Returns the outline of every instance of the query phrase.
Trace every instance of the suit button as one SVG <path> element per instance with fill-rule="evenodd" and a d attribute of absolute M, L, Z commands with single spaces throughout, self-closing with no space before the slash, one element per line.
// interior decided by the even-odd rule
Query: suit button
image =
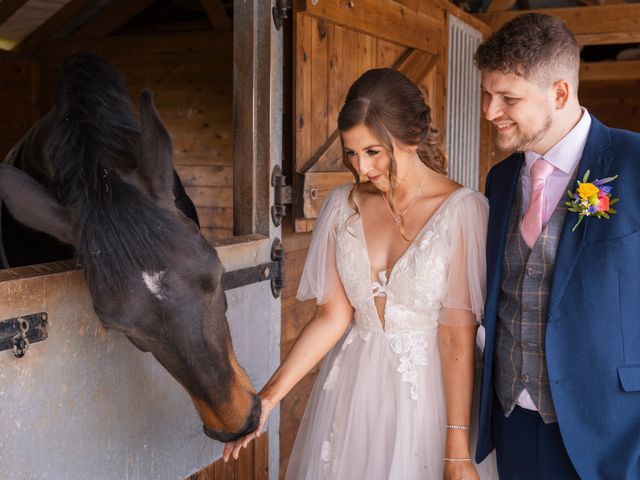
<path fill-rule="evenodd" d="M 528 383 L 529 381 L 529 376 L 525 374 L 521 376 L 521 381 L 524 383 Z"/>
<path fill-rule="evenodd" d="M 527 276 L 532 276 L 536 274 L 537 273 L 535 269 L 532 267 L 527 267 L 526 272 Z"/>

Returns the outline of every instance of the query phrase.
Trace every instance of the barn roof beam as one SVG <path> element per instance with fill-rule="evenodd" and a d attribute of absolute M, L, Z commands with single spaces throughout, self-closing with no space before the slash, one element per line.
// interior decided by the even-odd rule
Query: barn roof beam
<path fill-rule="evenodd" d="M 29 0 L 5 0 L 0 2 L 0 24 L 4 23 L 8 19 L 22 7 Z"/>
<path fill-rule="evenodd" d="M 37 51 L 48 43 L 55 34 L 71 20 L 81 13 L 88 6 L 94 3 L 95 0 L 71 0 L 50 17 L 35 30 L 14 47 L 14 50 L 22 52 L 33 52 Z"/>
<path fill-rule="evenodd" d="M 105 36 L 109 34 L 128 23 L 132 19 L 152 4 L 155 0 L 117 0 L 104 9 L 100 13 L 78 30 L 71 38 L 78 40 L 94 38 Z"/>
<path fill-rule="evenodd" d="M 510 10 L 515 4 L 517 0 L 492 0 L 486 10 L 486 11 L 491 12 L 498 12 Z"/>
<path fill-rule="evenodd" d="M 202 0 L 201 2 L 209 19 L 215 30 L 227 30 L 231 28 L 232 24 L 231 20 L 227 14 L 223 5 L 220 0 Z"/>
<path fill-rule="evenodd" d="M 630 4 L 604 5 L 580 7 L 539 9 L 526 12 L 539 12 L 557 16 L 563 20 L 576 36 L 578 43 L 582 45 L 589 45 L 640 42 L 640 3 Z M 505 12 L 490 12 L 477 14 L 476 17 L 488 24 L 495 30 L 499 29 L 504 23 L 525 12 L 521 11 L 509 11 Z"/>

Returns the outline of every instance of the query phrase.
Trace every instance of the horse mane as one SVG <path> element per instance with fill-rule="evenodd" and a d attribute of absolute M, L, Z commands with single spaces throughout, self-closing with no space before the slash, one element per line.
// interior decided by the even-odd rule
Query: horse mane
<path fill-rule="evenodd" d="M 166 270 L 174 243 L 172 239 L 176 224 L 170 213 L 156 206 L 147 195 L 122 179 L 121 175 L 137 168 L 141 136 L 139 123 L 133 113 L 130 100 L 122 78 L 117 70 L 99 57 L 88 54 L 79 54 L 71 57 L 64 62 L 58 84 L 51 128 L 44 146 L 45 161 L 52 175 L 51 192 L 62 205 L 71 206 L 77 213 L 75 229 L 78 241 L 77 254 L 84 268 L 92 292 L 121 292 L 134 267 L 138 272 Z"/>

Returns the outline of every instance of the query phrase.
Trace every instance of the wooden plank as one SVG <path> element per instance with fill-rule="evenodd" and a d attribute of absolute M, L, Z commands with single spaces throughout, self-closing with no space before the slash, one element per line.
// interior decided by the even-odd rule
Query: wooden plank
<path fill-rule="evenodd" d="M 232 22 L 225 10 L 225 9 L 220 0 L 200 0 L 215 30 L 229 30 L 232 26 Z"/>
<path fill-rule="evenodd" d="M 342 88 L 342 46 L 344 29 L 327 23 L 328 51 L 328 68 L 327 91 L 327 113 L 328 117 L 327 132 L 331 132 L 337 129 L 337 119 L 345 99 L 346 93 Z"/>
<path fill-rule="evenodd" d="M 347 183 L 353 183 L 354 179 L 351 172 L 308 172 L 305 176 L 304 180 L 303 195 L 303 212 L 305 218 L 316 218 L 321 206 L 328 193 L 337 186 Z"/>
<path fill-rule="evenodd" d="M 8 19 L 16 13 L 20 8 L 26 4 L 28 0 L 4 0 L 0 2 L 0 24 L 4 23 Z"/>
<path fill-rule="evenodd" d="M 517 0 L 492 0 L 488 6 L 485 11 L 490 12 L 499 12 L 509 10 L 513 7 Z"/>
<path fill-rule="evenodd" d="M 233 181 L 233 170 L 231 166 L 196 166 L 185 165 L 181 166 L 176 166 L 176 170 L 180 177 L 182 182 L 186 186 L 212 186 L 216 187 L 227 186 L 231 186 Z"/>
<path fill-rule="evenodd" d="M 298 11 L 359 32 L 378 38 L 423 50 L 430 53 L 436 53 L 444 38 L 442 26 L 438 19 L 417 11 L 407 11 L 407 7 L 392 0 L 363 0 L 356 2 L 347 2 L 340 0 L 324 0 L 313 5 L 313 0 L 300 0 Z"/>
<path fill-rule="evenodd" d="M 88 6 L 93 4 L 96 0 L 71 0 L 53 15 L 50 17 L 35 30 L 15 46 L 14 50 L 22 52 L 33 52 L 37 51 L 48 42 L 57 31 L 84 10 Z"/>
<path fill-rule="evenodd" d="M 640 60 L 631 60 L 627 61 L 615 61 L 585 62 L 581 63 L 580 72 L 580 81 L 598 81 L 635 80 L 640 79 Z"/>
<path fill-rule="evenodd" d="M 233 189 L 229 187 L 210 187 L 188 186 L 184 186 L 187 193 L 192 200 L 194 204 L 211 207 L 220 207 L 233 208 Z"/>
<path fill-rule="evenodd" d="M 152 4 L 155 0 L 116 0 L 103 9 L 99 14 L 89 21 L 75 33 L 72 35 L 72 39 L 79 40 L 106 36 L 124 25 Z"/>
<path fill-rule="evenodd" d="M 312 18 L 302 15 L 296 15 L 296 28 L 295 95 L 295 110 L 296 114 L 295 123 L 295 153 L 296 171 L 303 165 L 301 163 L 310 155 L 311 134 L 310 123 L 312 91 L 311 86 L 311 68 Z"/>
<path fill-rule="evenodd" d="M 253 442 L 254 449 L 253 458 L 253 471 L 254 473 L 253 480 L 268 480 L 269 476 L 269 471 L 268 467 L 269 463 L 269 435 L 265 433 Z"/>
<path fill-rule="evenodd" d="M 315 151 L 322 145 L 327 135 L 328 121 L 328 107 L 327 103 L 328 99 L 328 44 L 326 23 L 322 20 L 312 19 L 311 38 L 311 93 L 311 111 L 306 115 L 310 120 L 308 127 L 311 134 L 311 139 L 309 147 L 311 153 Z"/>
<path fill-rule="evenodd" d="M 640 42 L 640 4 L 622 4 L 618 5 L 542 9 L 527 11 L 544 13 L 561 18 L 576 36 L 578 43 L 582 45 L 591 44 L 612 43 L 612 39 L 617 41 L 623 38 L 630 42 Z M 487 13 L 476 14 L 476 17 L 496 30 L 509 20 L 523 13 L 522 11 L 508 11 L 510 12 Z"/>

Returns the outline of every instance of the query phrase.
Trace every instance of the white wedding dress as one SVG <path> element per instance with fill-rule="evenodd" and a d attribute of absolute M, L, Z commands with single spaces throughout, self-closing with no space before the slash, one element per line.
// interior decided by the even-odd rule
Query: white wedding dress
<path fill-rule="evenodd" d="M 298 293 L 298 299 L 316 298 L 319 304 L 326 301 L 339 280 L 342 284 L 354 311 L 353 321 L 342 339 L 325 358 L 309 400 L 290 459 L 286 479 L 395 480 L 442 479 L 446 417 L 437 335 L 439 323 L 452 323 L 447 314 L 450 309 L 471 310 L 479 323 L 484 301 L 485 243 L 488 206 L 484 196 L 467 188 L 458 189 L 447 198 L 424 226 L 390 272 L 382 272 L 378 281 L 371 282 L 369 260 L 360 217 L 347 201 L 352 185 L 344 185 L 330 193 L 318 217 Z M 493 456 L 477 467 L 482 479 L 498 479 Z M 383 328 L 374 303 L 374 296 L 386 295 Z"/>

